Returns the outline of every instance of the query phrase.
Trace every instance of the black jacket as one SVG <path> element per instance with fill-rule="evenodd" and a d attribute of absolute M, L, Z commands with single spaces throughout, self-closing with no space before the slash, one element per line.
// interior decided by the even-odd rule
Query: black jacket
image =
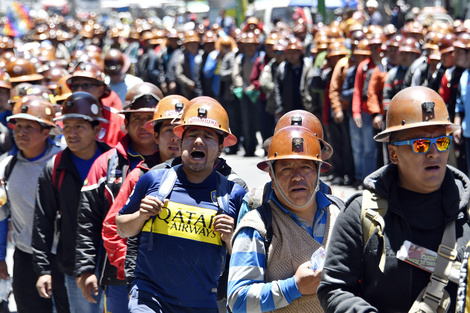
<path fill-rule="evenodd" d="M 418 294 L 428 284 L 430 274 L 414 266 L 397 259 L 396 254 L 405 239 L 418 244 L 416 228 L 411 229 L 404 210 L 401 206 L 402 201 L 397 197 L 398 189 L 397 184 L 398 174 L 397 165 L 391 164 L 383 167 L 366 178 L 364 182 L 366 188 L 374 191 L 383 198 L 388 200 L 388 210 L 385 216 L 385 248 L 386 260 L 384 274 L 380 271 L 378 266 L 382 252 L 382 241 L 375 230 L 364 247 L 360 214 L 361 210 L 362 196 L 353 199 L 342 214 L 337 219 L 330 243 L 321 282 L 317 293 L 323 309 L 328 312 L 408 312 Z M 452 220 L 456 220 L 457 261 L 461 261 L 466 243 L 470 240 L 470 233 L 467 206 L 470 195 L 470 180 L 460 171 L 448 166 L 441 189 L 436 192 L 441 192 L 443 220 L 431 222 L 438 225 L 436 232 L 429 231 L 429 222 L 425 222 L 427 215 L 413 220 L 413 224 L 419 223 L 423 230 L 426 240 L 425 247 L 437 251 L 445 225 Z M 454 310 L 457 285 L 450 281 L 446 288 L 452 299 L 450 312 Z M 425 210 L 429 207 L 423 205 L 418 210 Z M 405 210 L 414 210 L 410 206 Z"/>
<path fill-rule="evenodd" d="M 116 147 L 101 155 L 93 164 L 88 174 L 87 178 L 81 191 L 81 195 L 77 218 L 78 222 L 77 235 L 77 245 L 75 259 L 75 275 L 79 276 L 84 273 L 95 273 L 96 267 L 99 266 L 99 283 L 101 286 L 106 285 L 122 285 L 126 282 L 117 279 L 117 269 L 109 263 L 105 250 L 102 245 L 102 225 L 107 213 L 120 189 L 123 181 L 131 169 L 131 157 L 127 152 L 130 138 L 127 134 L 119 143 Z"/>
<path fill-rule="evenodd" d="M 67 148 L 62 152 L 62 156 L 56 168 L 55 181 L 54 185 L 52 177 L 55 157 L 46 164 L 38 180 L 33 232 L 32 238 L 33 258 L 35 269 L 39 275 L 51 274 L 50 262 L 55 256 L 57 261 L 60 271 L 68 275 L 73 275 L 75 267 L 75 250 L 77 223 L 77 214 L 80 197 L 80 191 L 83 184 L 79 173 L 75 165 L 72 160 L 72 152 Z M 56 256 L 51 254 L 51 249 L 53 245 L 54 234 L 56 229 L 57 222 L 57 228 L 60 232 Z M 103 154 L 111 148 L 105 144 L 98 141 L 98 145 Z M 61 184 L 59 181 L 62 175 Z"/>

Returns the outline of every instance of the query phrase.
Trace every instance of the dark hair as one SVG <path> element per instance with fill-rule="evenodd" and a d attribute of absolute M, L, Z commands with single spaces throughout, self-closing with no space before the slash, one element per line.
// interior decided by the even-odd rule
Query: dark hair
<path fill-rule="evenodd" d="M 154 132 L 156 133 L 160 133 L 161 128 L 163 124 L 163 122 L 159 121 L 161 122 L 155 122 L 154 127 Z"/>
<path fill-rule="evenodd" d="M 93 129 L 94 128 L 97 126 L 100 126 L 100 122 L 96 120 L 91 121 L 90 123 Z"/>

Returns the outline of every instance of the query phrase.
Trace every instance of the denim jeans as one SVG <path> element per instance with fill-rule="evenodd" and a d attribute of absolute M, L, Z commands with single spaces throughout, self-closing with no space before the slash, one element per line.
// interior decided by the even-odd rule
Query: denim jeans
<path fill-rule="evenodd" d="M 126 285 L 106 285 L 105 288 L 105 312 L 118 313 L 128 313 L 128 294 Z"/>
<path fill-rule="evenodd" d="M 350 134 L 355 170 L 355 179 L 362 181 L 369 174 L 376 170 L 376 144 L 373 138 L 374 134 L 372 124 L 372 119 L 370 114 L 366 113 L 361 113 L 362 121 L 362 127 L 358 128 L 354 122 L 354 118 L 350 118 L 349 123 Z"/>
<path fill-rule="evenodd" d="M 90 303 L 84 298 L 82 293 L 79 287 L 77 286 L 75 277 L 67 275 L 65 275 L 65 283 L 69 300 L 70 308 L 70 313 L 99 313 L 103 312 L 104 307 L 103 294 L 102 290 L 100 287 L 98 297 L 94 297 L 98 300 L 98 303 Z"/>

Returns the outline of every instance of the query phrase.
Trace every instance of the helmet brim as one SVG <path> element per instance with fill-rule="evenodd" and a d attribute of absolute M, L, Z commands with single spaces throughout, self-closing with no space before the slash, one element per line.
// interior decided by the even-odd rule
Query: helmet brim
<path fill-rule="evenodd" d="M 385 130 L 378 134 L 374 137 L 374 140 L 378 142 L 388 142 L 391 134 L 399 131 L 411 129 L 419 127 L 434 126 L 442 126 L 446 127 L 446 131 L 447 135 L 448 135 L 461 128 L 460 127 L 460 126 L 452 123 L 444 124 L 441 122 L 435 122 L 427 121 L 429 122 L 416 123 L 405 126 L 397 126 L 391 127 Z"/>
<path fill-rule="evenodd" d="M 224 136 L 223 146 L 226 147 L 232 146 L 236 144 L 237 142 L 237 138 L 233 134 L 229 133 L 226 132 L 204 124 L 192 124 L 188 127 L 197 127 L 197 126 L 201 127 L 205 127 L 211 129 L 215 131 L 223 132 Z M 186 127 L 186 125 L 176 125 L 173 130 L 175 134 L 178 138 L 182 139 L 184 131 Z"/>

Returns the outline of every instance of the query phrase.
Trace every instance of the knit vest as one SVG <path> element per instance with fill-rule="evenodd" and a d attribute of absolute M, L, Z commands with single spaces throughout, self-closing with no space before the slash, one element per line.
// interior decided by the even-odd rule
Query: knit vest
<path fill-rule="evenodd" d="M 267 259 L 267 266 L 265 276 L 265 282 L 287 279 L 295 275 L 297 268 L 302 264 L 310 260 L 312 255 L 321 245 L 307 232 L 294 222 L 295 221 L 270 199 L 269 202 L 273 214 L 272 223 L 273 236 L 272 242 L 269 248 Z M 285 307 L 270 312 L 295 312 L 324 313 L 316 294 L 298 298 Z M 244 227 L 250 227 L 256 229 L 264 239 L 266 235 L 266 228 L 256 209 L 247 213 L 238 226 L 237 231 Z M 327 209 L 327 218 L 323 246 L 326 247 L 329 242 L 332 228 L 340 210 L 332 203 Z"/>

